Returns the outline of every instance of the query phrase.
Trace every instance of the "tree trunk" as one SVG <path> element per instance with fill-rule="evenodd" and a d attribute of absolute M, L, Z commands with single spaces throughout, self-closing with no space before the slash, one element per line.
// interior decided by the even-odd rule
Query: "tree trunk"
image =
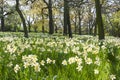
<path fill-rule="evenodd" d="M 1 31 L 4 32 L 5 30 L 4 20 L 4 16 L 2 16 L 1 19 Z"/>
<path fill-rule="evenodd" d="M 105 39 L 104 34 L 104 30 L 102 18 L 101 11 L 101 7 L 100 0 L 95 0 L 96 12 L 96 21 L 98 28 L 98 32 L 99 40 Z"/>
<path fill-rule="evenodd" d="M 31 24 L 29 20 L 28 22 L 28 29 L 30 33 L 31 31 Z"/>
<path fill-rule="evenodd" d="M 56 23 L 55 26 L 55 33 L 58 33 L 57 29 L 58 30 Z"/>
<path fill-rule="evenodd" d="M 75 23 L 74 21 L 75 29 L 75 35 L 77 32 L 77 15 L 75 15 Z"/>
<path fill-rule="evenodd" d="M 24 32 L 24 37 L 28 38 L 28 34 L 27 27 L 25 21 L 25 19 L 20 9 L 19 8 L 19 0 L 16 0 L 16 10 L 18 13 L 20 17 L 23 24 Z"/>
<path fill-rule="evenodd" d="M 4 33 L 5 29 L 4 18 L 4 11 L 2 6 L 1 9 L 1 16 L 2 14 L 1 19 L 1 31 L 3 31 Z M 3 3 L 3 2 L 2 1 L 2 3 Z"/>
<path fill-rule="evenodd" d="M 67 30 L 68 32 L 67 27 L 67 14 L 66 16 L 67 10 L 67 5 L 66 7 L 67 3 L 66 0 L 64 0 L 64 24 L 63 31 L 63 35 L 67 35 Z"/>
<path fill-rule="evenodd" d="M 67 17 L 68 21 L 67 19 L 68 28 L 69 38 L 72 38 L 72 32 L 71 28 L 70 19 L 69 9 L 68 7 L 68 12 L 66 13 L 68 13 Z"/>
<path fill-rule="evenodd" d="M 44 19 L 43 8 L 42 11 L 42 32 L 44 33 L 45 32 L 44 25 Z"/>
<path fill-rule="evenodd" d="M 97 32 L 97 30 L 96 19 L 95 19 L 92 25 L 93 28 L 94 26 L 93 35 L 96 36 Z"/>
<path fill-rule="evenodd" d="M 97 25 L 95 24 L 94 32 L 94 36 L 98 35 L 97 34 Z"/>
<path fill-rule="evenodd" d="M 53 34 L 54 32 L 54 30 L 53 20 L 52 11 L 52 2 L 53 1 L 49 0 L 48 10 L 49 14 L 49 34 Z"/>
<path fill-rule="evenodd" d="M 42 32 L 44 33 L 45 32 L 44 25 L 44 17 L 42 15 Z"/>
<path fill-rule="evenodd" d="M 80 18 L 81 14 L 79 10 L 78 12 L 79 20 L 79 35 L 81 35 L 81 16 Z"/>
<path fill-rule="evenodd" d="M 67 19 L 66 18 L 68 28 L 69 38 L 72 38 L 72 34 L 71 25 L 70 18 L 70 14 L 69 10 L 68 1 L 66 6 L 67 6 L 66 16 L 68 17 L 66 17 Z"/>

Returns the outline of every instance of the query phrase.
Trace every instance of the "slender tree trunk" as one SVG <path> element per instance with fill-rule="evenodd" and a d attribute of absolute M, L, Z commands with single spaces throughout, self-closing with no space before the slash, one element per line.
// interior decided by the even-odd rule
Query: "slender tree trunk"
<path fill-rule="evenodd" d="M 105 39 L 104 34 L 104 30 L 102 18 L 101 11 L 101 7 L 100 0 L 95 0 L 96 12 L 96 20 L 98 28 L 99 41 L 100 40 Z"/>
<path fill-rule="evenodd" d="M 44 25 L 44 17 L 42 13 L 42 32 L 44 33 L 45 32 Z"/>
<path fill-rule="evenodd" d="M 77 32 L 77 15 L 75 15 L 75 23 L 74 21 L 75 25 L 74 23 L 75 27 L 75 35 Z"/>
<path fill-rule="evenodd" d="M 45 32 L 44 25 L 44 19 L 43 8 L 42 11 L 42 32 L 44 33 Z"/>
<path fill-rule="evenodd" d="M 42 32 L 45 33 L 44 24 L 42 26 Z"/>
<path fill-rule="evenodd" d="M 5 27 L 4 18 L 4 12 L 3 5 L 1 8 L 1 16 L 2 14 L 1 19 L 1 31 L 5 32 L 3 31 L 5 31 Z M 3 0 L 2 1 L 2 5 L 4 4 Z"/>
<path fill-rule="evenodd" d="M 31 25 L 29 20 L 28 22 L 28 27 L 30 33 L 31 31 Z"/>
<path fill-rule="evenodd" d="M 64 0 L 64 24 L 63 31 L 63 35 L 67 35 L 67 30 L 68 32 L 67 27 L 67 14 L 66 16 L 67 10 L 67 4 L 66 0 Z"/>
<path fill-rule="evenodd" d="M 78 12 L 79 20 L 79 35 L 83 34 L 81 32 L 81 16 L 80 18 L 81 14 L 79 10 Z"/>
<path fill-rule="evenodd" d="M 94 36 L 98 35 L 97 34 L 97 25 L 95 24 L 94 32 Z"/>
<path fill-rule="evenodd" d="M 44 20 L 42 23 L 42 32 L 45 33 L 44 24 Z"/>
<path fill-rule="evenodd" d="M 2 16 L 1 19 L 1 31 L 4 32 L 5 30 L 4 18 L 4 16 Z"/>
<path fill-rule="evenodd" d="M 50 0 L 49 1 L 48 9 L 49 13 L 49 34 L 53 34 L 54 32 L 54 30 L 53 20 L 52 11 L 52 1 Z"/>
<path fill-rule="evenodd" d="M 71 28 L 70 17 L 69 8 L 67 0 L 64 0 L 64 30 L 63 35 L 67 35 L 67 30 L 68 28 L 69 37 L 72 38 L 72 32 Z"/>
<path fill-rule="evenodd" d="M 68 13 L 67 17 L 68 21 L 67 20 L 68 25 L 68 29 L 69 37 L 72 38 L 72 32 L 71 28 L 70 19 L 69 9 L 68 8 Z"/>
<path fill-rule="evenodd" d="M 94 26 L 93 35 L 96 36 L 97 32 L 97 30 L 96 19 L 95 19 L 92 25 L 93 28 Z"/>
<path fill-rule="evenodd" d="M 56 23 L 55 26 L 55 33 L 58 33 L 57 29 L 58 30 Z"/>
<path fill-rule="evenodd" d="M 27 27 L 25 21 L 25 19 L 20 9 L 19 8 L 19 0 L 16 0 L 16 10 L 18 13 L 20 17 L 23 24 L 24 32 L 24 37 L 28 38 L 28 34 Z"/>
<path fill-rule="evenodd" d="M 66 10 L 67 22 L 68 28 L 69 38 L 72 38 L 72 32 L 71 27 L 70 16 L 70 12 L 69 7 L 67 2 L 67 12 Z"/>

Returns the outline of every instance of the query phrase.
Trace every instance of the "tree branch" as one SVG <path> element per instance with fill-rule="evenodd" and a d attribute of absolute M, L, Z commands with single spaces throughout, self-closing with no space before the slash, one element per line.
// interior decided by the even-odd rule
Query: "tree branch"
<path fill-rule="evenodd" d="M 44 3 L 48 6 L 49 5 L 46 0 L 43 0 Z"/>
<path fill-rule="evenodd" d="M 9 12 L 8 12 L 2 16 L 4 16 L 9 15 L 15 12 L 13 11 Z"/>

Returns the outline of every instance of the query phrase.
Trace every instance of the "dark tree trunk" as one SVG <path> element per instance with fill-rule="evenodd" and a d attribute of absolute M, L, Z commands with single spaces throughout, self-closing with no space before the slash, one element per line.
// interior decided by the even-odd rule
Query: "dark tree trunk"
<path fill-rule="evenodd" d="M 68 3 L 68 1 L 66 5 L 67 7 L 66 16 L 67 20 L 66 18 L 68 28 L 69 38 L 72 38 L 72 33 L 71 26 L 70 17 L 70 13 Z"/>
<path fill-rule="evenodd" d="M 43 8 L 42 10 L 42 32 L 45 33 L 44 23 L 44 19 Z"/>
<path fill-rule="evenodd" d="M 44 17 L 42 15 L 43 20 L 42 21 L 42 32 L 45 33 L 44 24 Z"/>
<path fill-rule="evenodd" d="M 67 19 L 68 29 L 69 37 L 72 38 L 72 33 L 70 20 L 69 8 L 68 7 L 68 11 L 67 14 L 68 12 L 67 17 L 68 21 Z"/>
<path fill-rule="evenodd" d="M 58 30 L 56 23 L 55 26 L 55 33 L 58 33 L 57 29 Z"/>
<path fill-rule="evenodd" d="M 1 19 L 1 31 L 4 32 L 5 30 L 4 20 L 4 16 L 2 16 Z"/>
<path fill-rule="evenodd" d="M 93 26 L 94 24 L 94 36 L 98 35 L 97 34 L 97 28 L 96 21 L 95 19 Z"/>
<path fill-rule="evenodd" d="M 81 14 L 79 10 L 78 12 L 79 20 L 79 35 L 81 35 L 81 16 L 80 18 Z"/>
<path fill-rule="evenodd" d="M 75 15 L 75 23 L 74 21 L 75 29 L 75 35 L 77 32 L 77 15 Z"/>
<path fill-rule="evenodd" d="M 49 0 L 48 10 L 49 14 L 49 34 L 53 34 L 54 32 L 54 30 L 53 20 L 52 11 L 52 2 L 53 1 Z"/>
<path fill-rule="evenodd" d="M 67 11 L 67 4 L 66 0 L 64 0 L 64 24 L 63 31 L 63 35 L 67 35 L 67 30 L 68 32 L 67 27 L 67 13 L 66 15 Z"/>
<path fill-rule="evenodd" d="M 29 20 L 28 22 L 28 29 L 30 33 L 31 31 L 31 24 Z"/>
<path fill-rule="evenodd" d="M 4 18 L 4 11 L 2 6 L 1 9 L 1 16 L 2 14 L 1 19 L 1 31 L 3 31 L 4 33 L 5 29 Z"/>
<path fill-rule="evenodd" d="M 18 13 L 20 17 L 23 24 L 24 32 L 24 37 L 28 38 L 28 34 L 27 27 L 25 21 L 25 19 L 20 9 L 19 8 L 19 0 L 16 0 L 16 10 Z"/>
<path fill-rule="evenodd" d="M 105 39 L 104 34 L 104 30 L 102 18 L 101 11 L 101 7 L 100 0 L 95 0 L 96 12 L 96 21 L 98 28 L 98 32 L 99 40 Z"/>

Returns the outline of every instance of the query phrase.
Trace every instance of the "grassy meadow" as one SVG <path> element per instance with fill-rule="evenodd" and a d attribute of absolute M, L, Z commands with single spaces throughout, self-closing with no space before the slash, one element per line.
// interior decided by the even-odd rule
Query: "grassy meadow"
<path fill-rule="evenodd" d="M 22 38 L 23 34 L 21 33 L 2 33 L 1 31 L 0 36 L 0 80 L 120 80 L 120 38 L 110 37 L 112 36 L 106 36 L 106 40 L 100 41 L 96 37 L 85 35 L 76 35 L 71 39 L 67 37 L 59 35 L 59 36 L 56 34 L 51 36 L 51 35 L 39 33 L 31 33 L 29 34 L 30 38 Z"/>

